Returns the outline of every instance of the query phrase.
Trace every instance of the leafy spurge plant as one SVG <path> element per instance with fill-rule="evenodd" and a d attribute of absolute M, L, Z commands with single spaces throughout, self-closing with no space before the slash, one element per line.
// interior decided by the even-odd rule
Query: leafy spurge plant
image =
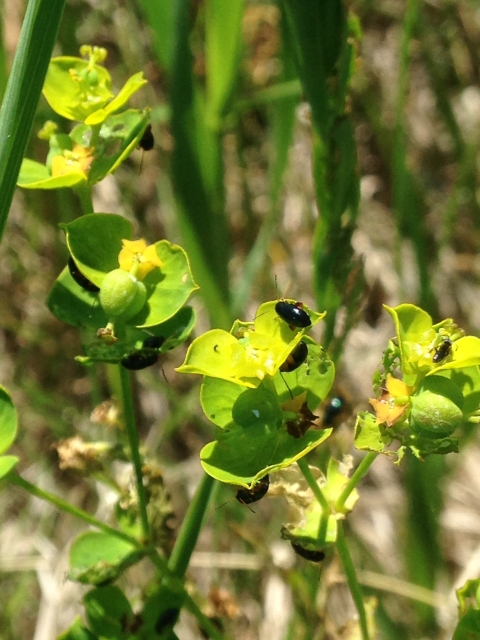
<path fill-rule="evenodd" d="M 374 388 L 378 394 L 376 398 L 370 400 L 376 415 L 364 412 L 359 413 L 355 431 L 356 447 L 390 455 L 396 454 L 400 461 L 408 448 L 420 459 L 430 454 L 457 451 L 463 425 L 480 422 L 480 376 L 478 367 L 480 363 L 480 338 L 465 335 L 450 318 L 434 325 L 427 312 L 411 304 L 403 304 L 395 308 L 385 307 L 394 320 L 397 336 L 390 343 L 384 355 L 382 366 L 374 375 Z M 390 446 L 395 440 L 401 444 L 397 451 L 391 451 Z"/>

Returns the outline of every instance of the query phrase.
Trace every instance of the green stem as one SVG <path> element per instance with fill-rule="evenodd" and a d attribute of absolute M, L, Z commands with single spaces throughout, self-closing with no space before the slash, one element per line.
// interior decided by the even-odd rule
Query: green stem
<path fill-rule="evenodd" d="M 365 475 L 378 454 L 375 452 L 369 452 L 361 462 L 351 477 L 338 498 L 335 505 L 335 509 L 338 513 L 342 511 L 346 501 L 359 482 Z"/>
<path fill-rule="evenodd" d="M 166 562 L 163 558 L 159 556 L 155 549 L 147 549 L 147 554 L 162 576 L 168 576 L 167 579 L 174 587 L 176 591 L 183 593 L 185 607 L 196 617 L 199 624 L 208 633 L 208 637 L 214 640 L 224 640 L 224 636 L 218 631 L 211 621 L 200 609 L 190 594 L 184 589 L 183 580 L 171 574 Z"/>
<path fill-rule="evenodd" d="M 84 186 L 76 188 L 76 192 L 80 200 L 82 210 L 84 214 L 88 214 L 94 212 L 92 197 L 92 191 L 91 187 L 87 186 Z"/>
<path fill-rule="evenodd" d="M 318 540 L 325 540 L 326 538 L 328 527 L 328 521 L 332 511 L 329 503 L 317 482 L 306 461 L 305 457 L 302 457 L 297 463 L 309 486 L 314 494 L 322 509 L 322 513 L 320 518 L 318 534 Z"/>
<path fill-rule="evenodd" d="M 336 544 L 347 580 L 348 585 L 359 615 L 359 619 L 362 637 L 362 640 L 369 640 L 370 636 L 368 631 L 367 618 L 363 600 L 363 595 L 358 581 L 354 564 L 350 554 L 346 540 L 343 525 L 343 523 L 340 519 L 337 523 L 337 539 Z"/>
<path fill-rule="evenodd" d="M 145 488 L 143 483 L 142 464 L 139 449 L 139 440 L 136 425 L 131 384 L 129 371 L 120 365 L 117 368 L 119 374 L 120 380 L 124 421 L 128 439 L 135 473 L 139 508 L 142 530 L 144 540 L 148 540 L 150 531 L 147 513 L 147 500 Z"/>
<path fill-rule="evenodd" d="M 198 538 L 203 522 L 215 481 L 209 475 L 205 474 L 198 487 L 195 496 L 191 502 L 183 520 L 181 528 L 168 562 L 168 569 L 177 577 L 183 579 Z"/>
<path fill-rule="evenodd" d="M 97 519 L 84 511 L 74 506 L 55 495 L 45 491 L 32 484 L 20 476 L 12 474 L 7 478 L 10 483 L 23 489 L 32 495 L 48 502 L 52 504 L 61 510 L 72 515 L 77 518 L 87 523 L 96 527 L 102 531 L 132 544 L 138 547 L 140 546 L 138 540 L 113 528 Z"/>
<path fill-rule="evenodd" d="M 304 456 L 297 461 L 297 463 L 308 484 L 322 508 L 324 512 L 330 513 L 331 511 L 330 505 L 327 500 L 310 469 Z"/>

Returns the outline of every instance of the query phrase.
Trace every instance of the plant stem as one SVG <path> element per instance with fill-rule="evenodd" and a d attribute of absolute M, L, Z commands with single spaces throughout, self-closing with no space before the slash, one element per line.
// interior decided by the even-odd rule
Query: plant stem
<path fill-rule="evenodd" d="M 343 523 L 340 519 L 337 523 L 337 538 L 336 545 L 343 567 L 350 591 L 358 612 L 361 631 L 362 636 L 362 640 L 369 640 L 369 636 L 366 613 L 364 605 L 362 592 L 358 581 L 354 564 L 350 554 L 346 540 L 343 525 Z"/>
<path fill-rule="evenodd" d="M 168 562 L 168 569 L 178 578 L 183 579 L 200 532 L 211 495 L 215 482 L 211 476 L 205 474 L 200 483 L 186 513 L 178 536 Z"/>
<path fill-rule="evenodd" d="M 12 484 L 18 486 L 34 496 L 44 500 L 52 504 L 61 510 L 72 515 L 85 522 L 96 527 L 106 533 L 128 542 L 137 547 L 140 547 L 138 540 L 120 531 L 113 528 L 97 519 L 86 512 L 72 505 L 68 502 L 55 495 L 45 491 L 34 485 L 16 474 L 13 473 L 8 476 L 8 481 Z"/>
<path fill-rule="evenodd" d="M 318 533 L 318 540 L 325 540 L 327 534 L 329 518 L 332 512 L 331 506 L 322 491 L 311 471 L 306 461 L 305 457 L 302 457 L 297 463 L 309 486 L 314 494 L 322 509 L 322 513 L 320 519 Z"/>
<path fill-rule="evenodd" d="M 151 548 L 146 550 L 149 558 L 163 576 L 167 576 L 167 580 L 174 586 L 175 590 L 183 593 L 185 608 L 189 610 L 197 619 L 198 623 L 208 632 L 210 638 L 214 640 L 224 640 L 224 636 L 218 631 L 211 621 L 200 609 L 190 594 L 185 589 L 183 582 L 183 575 L 181 580 L 170 571 L 164 558 L 160 557 L 155 549 Z"/>
<path fill-rule="evenodd" d="M 130 448 L 131 454 L 136 480 L 139 510 L 144 541 L 148 540 L 150 531 L 147 513 L 147 500 L 145 488 L 143 483 L 142 464 L 139 449 L 139 440 L 136 425 L 131 384 L 129 371 L 118 364 L 117 369 L 120 379 L 121 390 L 124 421 Z"/>
<path fill-rule="evenodd" d="M 375 452 L 369 452 L 361 462 L 351 477 L 338 498 L 335 505 L 335 509 L 338 513 L 342 511 L 346 501 L 359 482 L 365 475 L 378 454 Z"/>
<path fill-rule="evenodd" d="M 304 457 L 300 458 L 302 459 L 297 460 L 297 463 L 308 484 L 322 508 L 325 513 L 330 514 L 331 510 L 330 504 L 328 502 L 311 471 Z"/>
<path fill-rule="evenodd" d="M 76 188 L 76 192 L 80 200 L 81 205 L 83 213 L 84 214 L 94 213 L 92 198 L 92 191 L 91 187 L 87 186 L 84 186 Z"/>

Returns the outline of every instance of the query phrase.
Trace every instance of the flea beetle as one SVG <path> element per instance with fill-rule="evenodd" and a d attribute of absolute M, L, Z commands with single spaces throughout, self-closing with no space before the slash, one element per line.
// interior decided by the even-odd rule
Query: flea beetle
<path fill-rule="evenodd" d="M 152 127 L 151 124 L 148 124 L 137 146 L 144 151 L 149 151 L 153 149 L 155 141 L 152 131 Z"/>
<path fill-rule="evenodd" d="M 275 304 L 275 310 L 278 316 L 286 322 L 287 322 L 290 328 L 306 328 L 312 325 L 311 319 L 308 313 L 303 309 L 303 305 L 301 302 L 291 303 L 284 300 L 281 300 Z"/>
<path fill-rule="evenodd" d="M 316 562 L 317 563 L 322 561 L 325 557 L 325 553 L 321 550 L 311 550 L 304 547 L 298 544 L 291 542 L 292 547 L 296 554 L 303 558 L 312 562 Z"/>
<path fill-rule="evenodd" d="M 68 267 L 70 274 L 74 280 L 79 286 L 88 291 L 92 293 L 96 293 L 100 291 L 99 287 L 98 287 L 87 278 L 79 269 L 72 257 L 70 257 L 68 261 Z"/>
<path fill-rule="evenodd" d="M 280 367 L 280 371 L 285 372 L 290 372 L 294 371 L 302 365 L 305 361 L 308 355 L 308 348 L 305 342 L 301 341 L 293 350 L 289 355 L 285 361 Z"/>
<path fill-rule="evenodd" d="M 256 483 L 252 489 L 248 489 L 242 488 L 238 490 L 235 497 L 241 503 L 246 505 L 251 504 L 258 501 L 264 497 L 268 491 L 269 487 L 269 477 L 270 476 L 266 475 Z"/>
<path fill-rule="evenodd" d="M 146 353 L 142 351 L 136 351 L 125 357 L 121 361 L 121 365 L 127 369 L 132 370 L 140 370 L 146 368 L 155 364 L 158 359 L 158 355 L 155 353 Z"/>
<path fill-rule="evenodd" d="M 153 336 L 153 335 L 146 338 L 143 343 L 143 347 L 146 349 L 158 349 L 162 346 L 166 339 L 161 336 Z"/>

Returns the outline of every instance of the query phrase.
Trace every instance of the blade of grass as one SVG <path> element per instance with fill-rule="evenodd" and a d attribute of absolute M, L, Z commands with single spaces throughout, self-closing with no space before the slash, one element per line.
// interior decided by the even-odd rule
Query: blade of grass
<path fill-rule="evenodd" d="M 175 18 L 174 3 L 168 2 L 153 2 L 150 0 L 138 0 L 142 8 L 153 33 L 153 47 L 160 62 L 167 72 L 170 73 L 172 68 L 173 60 L 174 32 L 174 24 Z"/>
<path fill-rule="evenodd" d="M 270 128 L 271 133 L 272 149 L 269 166 L 270 180 L 270 194 L 271 206 L 254 243 L 245 261 L 242 271 L 242 278 L 235 290 L 232 305 L 232 312 L 235 317 L 239 316 L 243 311 L 253 283 L 264 264 L 268 254 L 268 247 L 277 230 L 282 208 L 281 194 L 284 174 L 287 167 L 290 147 L 292 145 L 296 106 L 300 95 L 300 86 L 292 57 L 284 39 L 281 53 L 282 61 L 282 82 L 257 94 L 261 104 L 265 99 L 269 104 L 270 120 L 272 124 Z M 286 88 L 290 91 L 285 94 L 281 91 Z M 277 92 L 269 90 L 277 88 Z"/>
<path fill-rule="evenodd" d="M 228 266 L 230 258 L 230 246 L 227 223 L 224 212 L 222 153 L 221 136 L 207 126 L 203 96 L 193 77 L 190 43 L 190 22 L 189 13 L 190 5 L 187 0 L 179 0 L 177 8 L 176 34 L 171 95 L 172 115 L 171 127 L 175 142 L 172 160 L 172 175 L 177 203 L 177 212 L 184 245 L 189 255 L 195 279 L 201 287 L 201 293 L 207 305 L 213 325 L 229 329 L 231 323 Z"/>
<path fill-rule="evenodd" d="M 0 113 L 0 240 L 3 234 L 11 203 L 16 182 L 22 161 L 56 37 L 64 6 L 66 0 L 29 0 L 18 45 L 13 63 Z"/>
<path fill-rule="evenodd" d="M 406 103 L 408 95 L 409 69 L 410 63 L 410 44 L 418 25 L 419 17 L 419 3 L 414 0 L 409 0 L 405 14 L 400 55 L 400 65 L 396 109 L 396 119 L 392 161 L 392 205 L 398 229 L 401 236 L 410 238 L 412 242 L 417 264 L 420 285 L 419 304 L 433 316 L 437 315 L 437 303 L 431 287 L 431 278 L 429 266 L 436 261 L 436 248 L 432 237 L 427 231 L 425 223 L 425 205 L 419 185 L 407 167 L 407 156 L 405 122 Z M 398 247 L 396 263 L 399 274 L 402 270 L 400 252 Z"/>
<path fill-rule="evenodd" d="M 327 311 L 323 341 L 327 347 L 333 337 L 337 311 L 342 303 L 347 281 L 353 266 L 351 241 L 358 209 L 359 193 L 359 181 L 356 172 L 356 151 L 351 120 L 346 107 L 346 98 L 355 60 L 354 37 L 358 37 L 358 25 L 352 17 L 348 20 L 342 3 L 338 0 L 320 3 L 315 0 L 306 0 L 300 3 L 293 0 L 284 0 L 282 5 L 286 22 L 288 37 L 295 55 L 299 76 L 312 112 L 314 152 L 314 176 L 317 201 L 320 214 L 314 236 L 313 252 L 314 260 L 314 285 L 318 306 Z M 347 305 L 347 313 L 354 312 L 354 305 Z"/>
<path fill-rule="evenodd" d="M 205 22 L 206 31 L 205 36 L 205 51 L 207 74 L 207 116 L 210 126 L 214 129 L 218 129 L 221 123 L 221 119 L 232 96 L 238 74 L 241 46 L 241 31 L 244 6 L 244 0 L 207 0 Z"/>

